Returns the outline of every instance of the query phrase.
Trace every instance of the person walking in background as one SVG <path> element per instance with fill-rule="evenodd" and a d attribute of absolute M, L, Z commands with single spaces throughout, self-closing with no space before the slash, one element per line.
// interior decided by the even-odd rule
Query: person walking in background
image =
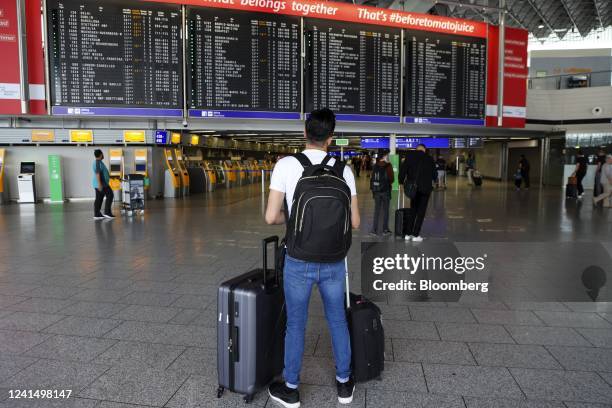
<path fill-rule="evenodd" d="M 442 155 L 440 155 L 436 161 L 435 165 L 436 165 L 437 178 L 436 187 L 439 188 L 446 189 L 446 162 Z"/>
<path fill-rule="evenodd" d="M 583 179 L 586 175 L 588 167 L 588 161 L 581 149 L 577 151 L 576 161 L 576 165 L 575 170 L 573 174 L 577 180 L 577 185 L 578 199 L 581 199 L 584 193 L 584 188 L 582 184 Z"/>
<path fill-rule="evenodd" d="M 517 191 L 520 191 L 522 182 L 522 170 L 520 164 L 513 176 L 515 185 Z"/>
<path fill-rule="evenodd" d="M 595 206 L 601 201 L 604 200 L 603 206 L 607 208 L 612 207 L 612 154 L 607 154 L 605 163 L 601 167 L 601 183 L 603 192 L 592 199 Z"/>
<path fill-rule="evenodd" d="M 362 165 L 360 156 L 355 156 L 353 160 L 352 159 L 352 163 L 355 173 L 356 177 L 358 178 L 360 177 L 361 165 Z"/>
<path fill-rule="evenodd" d="M 468 156 L 466 160 L 466 172 L 468 179 L 468 185 L 472 185 L 474 184 L 473 177 L 473 172 L 475 169 L 476 162 L 474 153 L 472 151 L 468 151 Z"/>
<path fill-rule="evenodd" d="M 389 206 L 391 198 L 391 187 L 394 181 L 394 176 L 393 169 L 388 159 L 388 151 L 382 151 L 378 156 L 377 160 L 370 179 L 370 188 L 372 192 L 375 203 L 371 234 L 374 235 L 379 235 L 378 228 L 380 222 L 381 215 L 383 219 L 382 234 L 387 235 L 391 234 L 388 224 L 389 220 Z"/>
<path fill-rule="evenodd" d="M 416 186 L 416 192 L 414 197 L 411 201 L 411 209 L 409 216 L 405 217 L 403 232 L 406 241 L 422 242 L 423 239 L 420 234 L 421 229 L 425 216 L 430 195 L 433 189 L 433 183 L 435 172 L 435 164 L 433 158 L 427 154 L 425 145 L 419 144 L 414 154 L 408 157 L 401 165 L 398 180 L 403 183 L 405 193 L 410 184 Z"/>
<path fill-rule="evenodd" d="M 111 208 L 114 197 L 113 192 L 109 185 L 110 177 L 109 172 L 103 161 L 104 157 L 103 153 L 99 148 L 94 151 L 95 160 L 92 167 L 94 173 L 92 183 L 95 191 L 94 212 L 94 219 L 98 220 L 106 218 L 113 219 Z M 105 197 L 106 198 L 104 214 L 101 211 L 102 203 Z"/>
<path fill-rule="evenodd" d="M 596 166 L 597 164 L 594 182 L 594 189 L 593 196 L 595 197 L 603 192 L 603 184 L 601 175 L 602 173 L 602 168 L 606 162 L 606 154 L 604 150 L 600 149 L 597 156 L 596 161 Z"/>
<path fill-rule="evenodd" d="M 529 176 L 530 170 L 530 164 L 525 155 L 521 153 L 519 164 L 521 179 L 526 189 L 529 189 L 530 185 L 530 180 Z"/>

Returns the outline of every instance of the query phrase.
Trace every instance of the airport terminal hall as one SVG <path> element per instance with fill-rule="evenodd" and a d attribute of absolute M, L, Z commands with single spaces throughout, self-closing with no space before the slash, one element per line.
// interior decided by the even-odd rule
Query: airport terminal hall
<path fill-rule="evenodd" d="M 0 408 L 612 408 L 612 0 L 0 0 Z"/>

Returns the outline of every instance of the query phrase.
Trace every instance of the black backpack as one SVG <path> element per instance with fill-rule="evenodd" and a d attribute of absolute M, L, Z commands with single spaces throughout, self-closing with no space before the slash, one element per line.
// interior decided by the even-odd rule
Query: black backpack
<path fill-rule="evenodd" d="M 291 205 L 291 215 L 287 224 L 286 245 L 288 255 L 294 258 L 310 262 L 336 262 L 344 259 L 350 247 L 352 238 L 351 209 L 351 191 L 343 177 L 345 163 L 337 159 L 333 166 L 327 165 L 332 156 L 326 156 L 321 164 L 313 165 L 304 153 L 299 153 L 294 156 L 304 168 L 301 178 L 297 182 Z"/>
<path fill-rule="evenodd" d="M 381 166 L 376 164 L 370 179 L 370 187 L 371 191 L 375 193 L 380 192 L 387 192 L 390 188 L 390 184 L 388 175 L 387 170 L 387 166 Z"/>

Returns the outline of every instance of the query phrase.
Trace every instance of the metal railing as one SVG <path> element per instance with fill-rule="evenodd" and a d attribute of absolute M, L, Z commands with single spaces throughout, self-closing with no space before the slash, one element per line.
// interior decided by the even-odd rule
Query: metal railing
<path fill-rule="evenodd" d="M 588 87 L 611 86 L 612 84 L 612 73 L 611 69 L 606 71 L 600 71 L 580 73 L 566 74 L 538 77 L 534 77 L 528 78 L 528 89 L 541 90 L 564 89 L 584 88 Z"/>

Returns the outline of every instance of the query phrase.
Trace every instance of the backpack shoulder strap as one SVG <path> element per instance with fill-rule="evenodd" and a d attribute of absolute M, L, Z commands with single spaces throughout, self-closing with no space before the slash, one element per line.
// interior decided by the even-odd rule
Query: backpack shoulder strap
<path fill-rule="evenodd" d="M 321 164 L 322 165 L 324 166 L 328 164 L 332 157 L 331 155 L 326 155 L 322 161 Z M 337 163 L 337 160 L 336 161 Z"/>
<path fill-rule="evenodd" d="M 300 162 L 300 164 L 305 168 L 312 166 L 312 163 L 304 153 L 300 152 L 301 153 L 297 153 L 293 156 Z"/>

